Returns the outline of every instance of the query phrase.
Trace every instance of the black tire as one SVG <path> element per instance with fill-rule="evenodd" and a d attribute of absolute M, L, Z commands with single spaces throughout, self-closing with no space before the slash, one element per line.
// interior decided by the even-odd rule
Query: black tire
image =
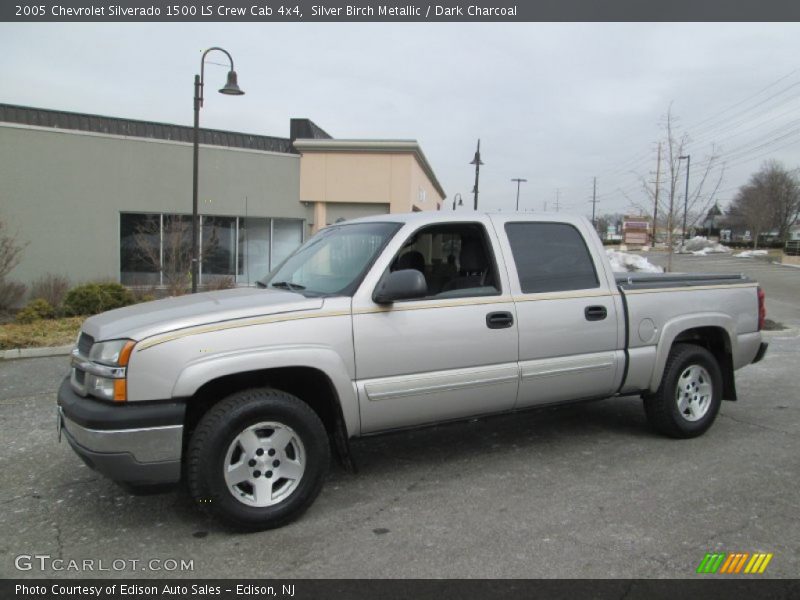
<path fill-rule="evenodd" d="M 202 417 L 190 440 L 187 451 L 187 482 L 192 499 L 209 513 L 235 528 L 254 531 L 281 527 L 299 517 L 313 502 L 321 490 L 330 462 L 330 448 L 325 428 L 316 413 L 306 404 L 293 395 L 273 389 L 251 389 L 235 393 L 216 404 Z M 238 487 L 232 487 L 225 481 L 229 451 L 239 455 L 239 463 L 249 462 L 243 446 L 234 446 L 234 441 L 248 429 L 266 422 L 278 424 L 295 434 L 286 450 L 287 456 L 302 447 L 304 469 L 296 481 L 279 478 L 280 470 L 260 472 L 252 481 L 260 485 L 269 485 L 271 490 L 281 482 L 291 488 L 286 497 L 269 506 L 255 506 L 247 502 L 255 502 L 256 491 L 251 483 L 244 482 Z M 256 458 L 266 461 L 282 457 L 280 451 L 269 459 L 264 452 Z M 257 429 L 257 434 L 274 434 L 273 429 Z M 255 468 L 273 469 L 270 465 L 262 466 L 260 462 Z M 247 496 L 247 490 L 252 490 L 252 497 Z M 275 479 L 266 480 L 268 474 Z"/>
<path fill-rule="evenodd" d="M 660 386 L 654 394 L 644 396 L 644 406 L 647 418 L 652 427 L 662 434 L 675 438 L 690 438 L 700 436 L 711 427 L 718 413 L 721 404 L 722 382 L 722 374 L 716 358 L 705 348 L 692 344 L 681 343 L 673 346 L 668 357 Z M 704 368 L 710 379 L 711 391 L 707 408 L 702 416 L 692 421 L 693 415 L 679 409 L 677 395 L 681 377 L 689 368 L 695 365 Z"/>

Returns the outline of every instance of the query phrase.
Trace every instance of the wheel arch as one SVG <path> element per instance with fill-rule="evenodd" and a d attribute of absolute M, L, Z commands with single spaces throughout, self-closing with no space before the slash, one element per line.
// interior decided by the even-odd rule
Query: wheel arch
<path fill-rule="evenodd" d="M 210 357 L 196 361 L 183 370 L 174 387 L 173 396 L 188 399 L 184 432 L 184 447 L 203 415 L 218 402 L 236 391 L 260 387 L 271 387 L 294 395 L 310 406 L 321 419 L 331 440 L 338 459 L 347 469 L 354 470 L 347 440 L 359 431 L 359 421 L 357 399 L 352 383 L 340 358 L 331 352 L 315 352 L 315 360 L 300 360 L 298 353 L 285 348 L 282 352 L 254 353 L 243 356 Z"/>
<path fill-rule="evenodd" d="M 712 313 L 701 315 L 695 315 L 670 322 L 664 328 L 658 346 L 654 371 L 649 390 L 652 394 L 657 391 L 663 377 L 667 359 L 672 348 L 677 343 L 691 343 L 705 348 L 714 355 L 722 373 L 723 384 L 722 395 L 723 400 L 737 400 L 735 383 L 733 359 L 737 339 L 732 319 L 728 315 Z"/>

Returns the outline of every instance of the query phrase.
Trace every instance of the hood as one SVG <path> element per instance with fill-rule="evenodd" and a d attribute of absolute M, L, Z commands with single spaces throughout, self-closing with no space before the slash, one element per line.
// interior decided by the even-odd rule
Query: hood
<path fill-rule="evenodd" d="M 322 308 L 323 298 L 307 298 L 300 294 L 282 290 L 251 288 L 238 288 L 169 298 L 139 304 L 109 311 L 91 317 L 84 322 L 82 330 L 99 341 L 113 339 L 128 338 L 138 341 L 151 336 L 184 328 L 230 320 Z"/>

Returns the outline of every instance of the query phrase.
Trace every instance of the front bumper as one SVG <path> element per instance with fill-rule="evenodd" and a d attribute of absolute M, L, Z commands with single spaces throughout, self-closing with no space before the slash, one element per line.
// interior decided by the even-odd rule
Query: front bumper
<path fill-rule="evenodd" d="M 181 474 L 181 459 L 185 403 L 170 401 L 116 404 L 77 395 L 73 390 L 67 377 L 62 383 L 58 392 L 59 432 L 63 434 L 73 449 L 88 466 L 115 481 L 131 485 L 153 485 L 178 482 Z"/>

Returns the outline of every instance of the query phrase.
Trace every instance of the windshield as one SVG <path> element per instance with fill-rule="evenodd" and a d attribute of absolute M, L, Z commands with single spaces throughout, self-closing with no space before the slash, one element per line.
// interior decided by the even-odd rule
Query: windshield
<path fill-rule="evenodd" d="M 330 295 L 352 295 L 366 271 L 395 232 L 401 227 L 401 223 L 356 223 L 358 224 L 330 226 L 322 230 L 299 248 L 261 283 L 268 287 L 293 291 L 309 296 Z"/>

